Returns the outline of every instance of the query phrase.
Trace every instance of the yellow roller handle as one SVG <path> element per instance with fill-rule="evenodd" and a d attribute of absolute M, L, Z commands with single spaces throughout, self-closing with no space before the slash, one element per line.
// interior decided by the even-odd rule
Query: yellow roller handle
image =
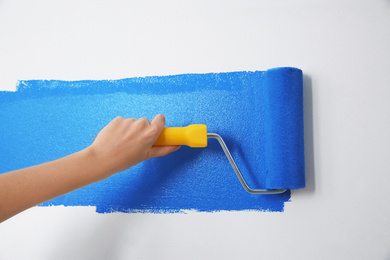
<path fill-rule="evenodd" d="M 164 128 L 161 134 L 157 140 L 154 144 L 155 146 L 174 145 L 186 145 L 192 147 L 207 147 L 207 126 L 202 124 L 193 124 L 195 125 L 190 125 L 186 127 L 168 127 Z"/>

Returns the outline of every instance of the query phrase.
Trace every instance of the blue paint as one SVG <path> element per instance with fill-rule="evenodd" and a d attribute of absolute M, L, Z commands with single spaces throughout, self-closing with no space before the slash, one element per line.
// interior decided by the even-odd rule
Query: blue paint
<path fill-rule="evenodd" d="M 302 97 L 302 71 L 292 68 L 280 68 L 266 71 L 198 74 L 123 79 L 119 80 L 79 81 L 33 80 L 21 81 L 16 92 L 0 91 L 0 173 L 50 161 L 80 150 L 91 144 L 100 130 L 116 116 L 153 118 L 159 112 L 167 117 L 166 126 L 184 126 L 196 123 L 207 124 L 209 132 L 216 132 L 222 136 L 250 186 L 261 188 L 303 188 L 304 184 L 303 120 Z M 119 211 L 126 212 L 179 212 L 185 210 L 207 211 L 242 210 L 283 211 L 284 203 L 290 199 L 290 192 L 278 195 L 253 195 L 246 192 L 241 186 L 221 148 L 216 140 L 210 140 L 207 148 L 193 148 L 183 147 L 178 151 L 162 158 L 151 159 L 101 182 L 93 184 L 40 205 L 43 206 L 55 205 L 76 206 L 96 205 L 96 211 L 102 213 Z"/>

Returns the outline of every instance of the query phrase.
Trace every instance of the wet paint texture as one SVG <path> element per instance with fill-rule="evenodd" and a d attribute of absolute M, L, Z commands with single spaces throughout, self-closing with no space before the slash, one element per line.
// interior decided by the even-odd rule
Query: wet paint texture
<path fill-rule="evenodd" d="M 209 132 L 215 132 L 223 137 L 249 185 L 253 188 L 301 188 L 305 187 L 304 170 L 302 85 L 302 71 L 294 68 L 278 68 L 265 71 L 175 75 L 125 79 L 119 80 L 75 81 L 37 80 L 20 81 L 17 92 L 0 91 L 0 173 L 35 165 L 59 158 L 78 151 L 90 145 L 100 130 L 117 116 L 152 119 L 158 113 L 166 115 L 166 126 L 186 126 L 190 124 L 206 124 Z M 42 204 L 41 206 L 57 205 L 74 206 L 96 206 L 96 211 L 102 213 L 119 211 L 126 212 L 149 212 L 160 213 L 190 210 L 202 211 L 239 210 L 283 211 L 284 203 L 290 199 L 290 191 L 277 195 L 253 195 L 245 192 L 217 141 L 210 139 L 207 148 L 184 148 L 165 157 L 151 159 L 105 180 L 80 189 Z"/>

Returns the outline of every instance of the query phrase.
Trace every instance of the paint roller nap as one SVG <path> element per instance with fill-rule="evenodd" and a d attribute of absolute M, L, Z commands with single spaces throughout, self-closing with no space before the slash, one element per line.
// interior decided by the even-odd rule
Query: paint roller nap
<path fill-rule="evenodd" d="M 285 189 L 283 188 L 297 189 L 305 187 L 305 177 L 303 115 L 303 90 L 302 71 L 294 68 L 279 68 L 266 71 L 264 75 L 263 88 L 264 86 L 265 112 L 264 116 L 265 124 L 265 129 L 266 171 L 267 176 L 266 181 L 266 187 L 276 189 Z"/>

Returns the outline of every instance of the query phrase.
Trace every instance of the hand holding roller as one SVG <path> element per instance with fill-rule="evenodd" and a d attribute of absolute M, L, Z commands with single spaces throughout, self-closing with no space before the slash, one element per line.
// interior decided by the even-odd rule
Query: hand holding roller
<path fill-rule="evenodd" d="M 217 134 L 213 133 L 207 133 L 207 126 L 202 124 L 197 124 L 193 125 L 190 125 L 186 127 L 168 127 L 164 128 L 160 136 L 156 141 L 154 145 L 158 146 L 169 145 L 185 145 L 191 147 L 207 147 L 207 138 L 213 138 L 217 139 L 226 155 L 238 178 L 240 182 L 246 191 L 253 194 L 279 194 L 284 192 L 288 189 L 274 189 L 270 190 L 262 189 L 253 189 L 248 186 L 246 182 L 238 168 L 227 147 L 221 136 Z"/>

